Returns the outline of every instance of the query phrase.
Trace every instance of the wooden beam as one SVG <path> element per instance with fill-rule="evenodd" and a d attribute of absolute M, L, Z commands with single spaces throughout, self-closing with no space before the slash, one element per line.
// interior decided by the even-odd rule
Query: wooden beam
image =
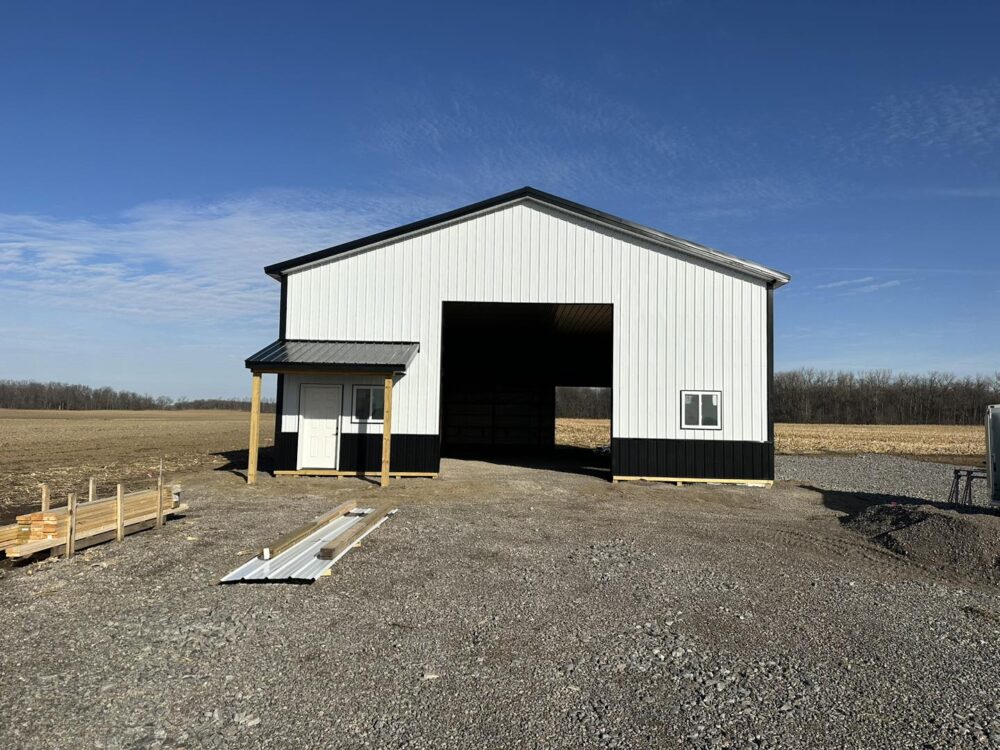
<path fill-rule="evenodd" d="M 0 552 L 19 543 L 21 538 L 20 529 L 20 524 L 16 523 L 7 525 L 0 526 Z"/>
<path fill-rule="evenodd" d="M 65 544 L 56 540 L 44 540 L 20 545 L 12 548 L 15 558 L 22 558 L 41 551 L 48 551 L 53 555 L 63 554 L 65 550 Z M 74 545 L 75 551 L 116 539 L 116 529 L 109 530 L 77 539 Z M 154 529 L 156 522 L 155 515 L 131 521 L 125 528 L 125 535 L 131 535 L 138 532 Z M 168 515 L 188 510 L 188 506 L 183 504 L 168 511 Z M 53 541 L 57 543 L 51 547 Z"/>
<path fill-rule="evenodd" d="M 250 486 L 256 483 L 259 446 L 259 434 L 261 386 L 261 376 L 260 372 L 253 372 L 252 379 L 251 410 L 247 476 L 247 482 Z"/>
<path fill-rule="evenodd" d="M 393 379 L 392 374 L 388 374 L 384 380 L 384 403 L 381 471 L 380 486 L 387 487 L 390 481 L 389 477 L 390 459 L 391 437 L 392 401 Z"/>
<path fill-rule="evenodd" d="M 41 507 L 40 509 L 42 512 L 50 510 L 50 491 L 48 483 L 43 483 L 42 488 Z"/>
<path fill-rule="evenodd" d="M 613 476 L 612 481 L 616 483 L 626 481 L 670 482 L 680 485 L 688 483 L 729 484 L 741 485 L 759 487 L 770 487 L 774 484 L 772 480 L 738 479 L 687 478 L 669 477 L 639 476 Z"/>
<path fill-rule="evenodd" d="M 332 560 L 336 558 L 352 546 L 371 529 L 382 521 L 389 514 L 384 507 L 374 510 L 344 533 L 330 541 L 319 550 L 318 557 L 325 560 Z"/>
<path fill-rule="evenodd" d="M 161 456 L 159 470 L 159 474 L 157 486 L 157 513 L 156 526 L 160 528 L 163 524 L 164 498 L 163 469 L 163 460 Z"/>
<path fill-rule="evenodd" d="M 104 541 L 119 537 L 118 497 L 100 499 L 92 503 L 77 503 L 75 494 L 71 502 L 74 512 L 70 514 L 70 505 L 45 512 L 55 520 L 59 532 L 42 538 L 31 538 L 31 534 L 19 531 L 16 540 L 11 544 L 3 544 L 7 556 L 13 558 L 25 557 L 46 549 L 53 554 L 72 554 L 96 542 L 89 541 L 98 536 Z M 123 495 L 124 510 L 123 514 L 124 536 L 133 533 L 137 525 L 148 523 L 150 528 L 155 526 L 158 513 L 156 490 Z M 164 511 L 164 516 L 184 512 L 188 507 L 183 504 L 174 506 L 172 502 Z M 19 522 L 14 528 L 22 529 L 26 524 L 33 523 L 30 519 L 35 513 L 19 517 Z M 0 527 L 0 542 L 4 537 L 4 531 L 9 527 Z M 70 535 L 71 524 L 74 529 Z"/>
<path fill-rule="evenodd" d="M 68 558 L 73 556 L 75 549 L 76 533 L 77 511 L 77 500 L 75 492 L 68 495 L 68 519 L 65 543 L 65 556 Z"/>
<path fill-rule="evenodd" d="M 124 495 L 124 485 L 118 482 L 116 490 L 116 541 L 122 542 L 125 534 L 124 529 L 125 512 Z"/>
<path fill-rule="evenodd" d="M 89 477 L 88 494 L 88 502 L 94 502 L 97 498 L 97 494 L 96 477 Z"/>
<path fill-rule="evenodd" d="M 375 472 L 368 472 L 326 469 L 303 469 L 299 470 L 277 470 L 273 471 L 274 476 L 300 476 L 335 477 L 339 478 L 350 477 L 362 477 L 381 476 L 381 471 Z M 390 471 L 389 476 L 395 478 L 419 477 L 426 478 L 435 478 L 439 477 L 439 472 L 420 472 Z"/>
<path fill-rule="evenodd" d="M 332 510 L 325 513 L 308 523 L 283 536 L 273 544 L 262 548 L 259 556 L 264 559 L 270 559 L 286 550 L 307 536 L 318 530 L 333 520 L 355 509 L 357 505 L 356 501 L 349 501 L 338 506 Z"/>

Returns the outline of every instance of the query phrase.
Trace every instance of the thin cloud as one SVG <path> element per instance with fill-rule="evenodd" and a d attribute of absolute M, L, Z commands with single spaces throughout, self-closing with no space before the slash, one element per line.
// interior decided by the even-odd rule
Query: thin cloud
<path fill-rule="evenodd" d="M 930 91 L 907 95 L 889 95 L 875 105 L 874 110 L 878 117 L 885 137 L 890 143 L 911 142 L 927 147 L 949 150 L 957 148 L 971 148 L 981 150 L 993 150 L 1000 142 L 1000 81 L 994 80 L 980 86 L 964 86 L 948 85 Z"/>
<path fill-rule="evenodd" d="M 1000 199 L 1000 186 L 996 187 L 948 187 L 926 188 L 914 191 L 914 195 L 939 198 L 976 199 Z"/>
<path fill-rule="evenodd" d="M 690 128 L 683 117 L 659 119 L 598 88 L 549 73 L 530 76 L 521 84 L 481 89 L 457 84 L 445 98 L 431 90 L 409 90 L 391 98 L 391 109 L 381 102 L 373 104 L 363 122 L 375 124 L 357 135 L 376 158 L 386 158 L 416 186 L 441 192 L 489 195 L 526 183 L 583 200 L 599 185 L 605 191 L 621 196 L 641 211 L 662 211 L 668 205 L 673 215 L 701 222 L 725 218 L 743 219 L 764 211 L 789 210 L 829 197 L 831 178 L 808 174 L 782 175 L 748 143 L 754 136 L 749 132 L 735 139 L 731 128 Z"/>
<path fill-rule="evenodd" d="M 389 227 L 422 214 L 427 207 L 421 201 L 408 198 L 373 200 L 361 196 L 264 193 L 202 204 L 169 202 L 140 205 L 109 221 L 64 219 L 22 214 L 0 214 L 0 294 L 9 315 L 14 318 L 22 305 L 71 308 L 83 313 L 100 310 L 161 321 L 197 318 L 221 323 L 236 319 L 269 319 L 275 312 L 260 301 L 274 294 L 275 284 L 261 273 L 263 265 Z"/>
<path fill-rule="evenodd" d="M 901 285 L 902 281 L 898 280 L 891 280 L 887 281 L 868 285 L 856 289 L 852 289 L 848 294 L 861 294 L 872 293 L 887 289 L 896 287 Z"/>
<path fill-rule="evenodd" d="M 862 284 L 866 284 L 875 281 L 875 277 L 868 276 L 860 278 L 838 281 L 817 286 L 817 289 L 829 289 Z"/>

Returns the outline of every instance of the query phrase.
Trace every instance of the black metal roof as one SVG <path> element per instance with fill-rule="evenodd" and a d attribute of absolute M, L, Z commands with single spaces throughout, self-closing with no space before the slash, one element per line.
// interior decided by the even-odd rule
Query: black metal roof
<path fill-rule="evenodd" d="M 257 371 L 292 370 L 328 370 L 332 372 L 404 372 L 419 350 L 419 343 L 410 342 L 321 341 L 278 339 L 246 360 L 246 368 Z"/>
<path fill-rule="evenodd" d="M 722 252 L 598 210 L 534 188 L 527 186 L 522 188 L 447 212 L 328 248 L 267 266 L 264 272 L 276 278 L 293 269 L 371 245 L 380 243 L 518 200 L 528 198 L 622 230 L 628 233 L 717 264 L 729 267 L 779 286 L 788 282 L 790 278 L 787 274 L 739 257 Z"/>

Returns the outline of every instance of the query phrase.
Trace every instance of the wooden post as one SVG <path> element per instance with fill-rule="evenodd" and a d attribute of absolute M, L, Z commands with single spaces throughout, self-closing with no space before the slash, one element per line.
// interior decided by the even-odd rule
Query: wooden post
<path fill-rule="evenodd" d="M 158 496 L 157 501 L 156 527 L 162 527 L 163 523 L 164 490 L 163 475 L 163 460 L 161 456 L 157 489 Z"/>
<path fill-rule="evenodd" d="M 43 483 L 42 486 L 41 509 L 42 512 L 47 512 L 50 508 L 50 491 L 48 483 Z"/>
<path fill-rule="evenodd" d="M 384 405 L 381 474 L 380 484 L 383 488 L 389 485 L 391 434 L 392 398 L 393 378 L 391 373 L 385 377 L 384 384 Z"/>
<path fill-rule="evenodd" d="M 96 479 L 90 476 L 89 481 L 88 502 L 93 502 L 97 499 L 96 484 Z"/>
<path fill-rule="evenodd" d="M 76 522 L 77 520 L 77 497 L 75 493 L 70 493 L 68 499 L 67 528 L 65 546 L 65 556 L 67 559 L 73 556 L 75 552 Z"/>
<path fill-rule="evenodd" d="M 116 541 L 121 542 L 124 537 L 124 487 L 122 483 L 118 483 L 116 490 Z"/>
<path fill-rule="evenodd" d="M 251 485 L 255 484 L 258 460 L 261 384 L 261 373 L 253 372 L 252 379 L 251 410 L 247 478 L 247 483 Z"/>

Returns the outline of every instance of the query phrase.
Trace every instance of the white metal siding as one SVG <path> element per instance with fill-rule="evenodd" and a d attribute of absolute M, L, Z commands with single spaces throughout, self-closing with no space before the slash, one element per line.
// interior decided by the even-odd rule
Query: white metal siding
<path fill-rule="evenodd" d="M 307 339 L 420 341 L 421 349 L 406 375 L 398 380 L 394 393 L 393 432 L 435 435 L 438 431 L 442 301 L 562 303 L 610 303 L 614 305 L 613 393 L 613 433 L 615 437 L 766 441 L 767 339 L 765 282 L 635 238 L 529 199 L 290 273 L 287 291 L 287 337 Z M 685 430 L 680 427 L 680 390 L 722 390 L 722 430 Z M 293 431 L 296 407 L 286 378 L 284 429 Z"/>
<path fill-rule="evenodd" d="M 332 385 L 342 385 L 342 416 L 340 428 L 341 432 L 349 434 L 363 432 L 370 434 L 382 434 L 382 426 L 379 422 L 362 425 L 353 422 L 353 385 L 372 385 L 380 388 L 384 386 L 383 378 L 375 376 L 334 376 L 285 374 L 284 378 L 282 415 L 281 428 L 283 432 L 298 432 L 300 385 L 305 384 Z M 395 428 L 397 403 L 395 397 L 396 392 L 394 385 L 393 420 L 394 431 L 401 431 Z"/>

